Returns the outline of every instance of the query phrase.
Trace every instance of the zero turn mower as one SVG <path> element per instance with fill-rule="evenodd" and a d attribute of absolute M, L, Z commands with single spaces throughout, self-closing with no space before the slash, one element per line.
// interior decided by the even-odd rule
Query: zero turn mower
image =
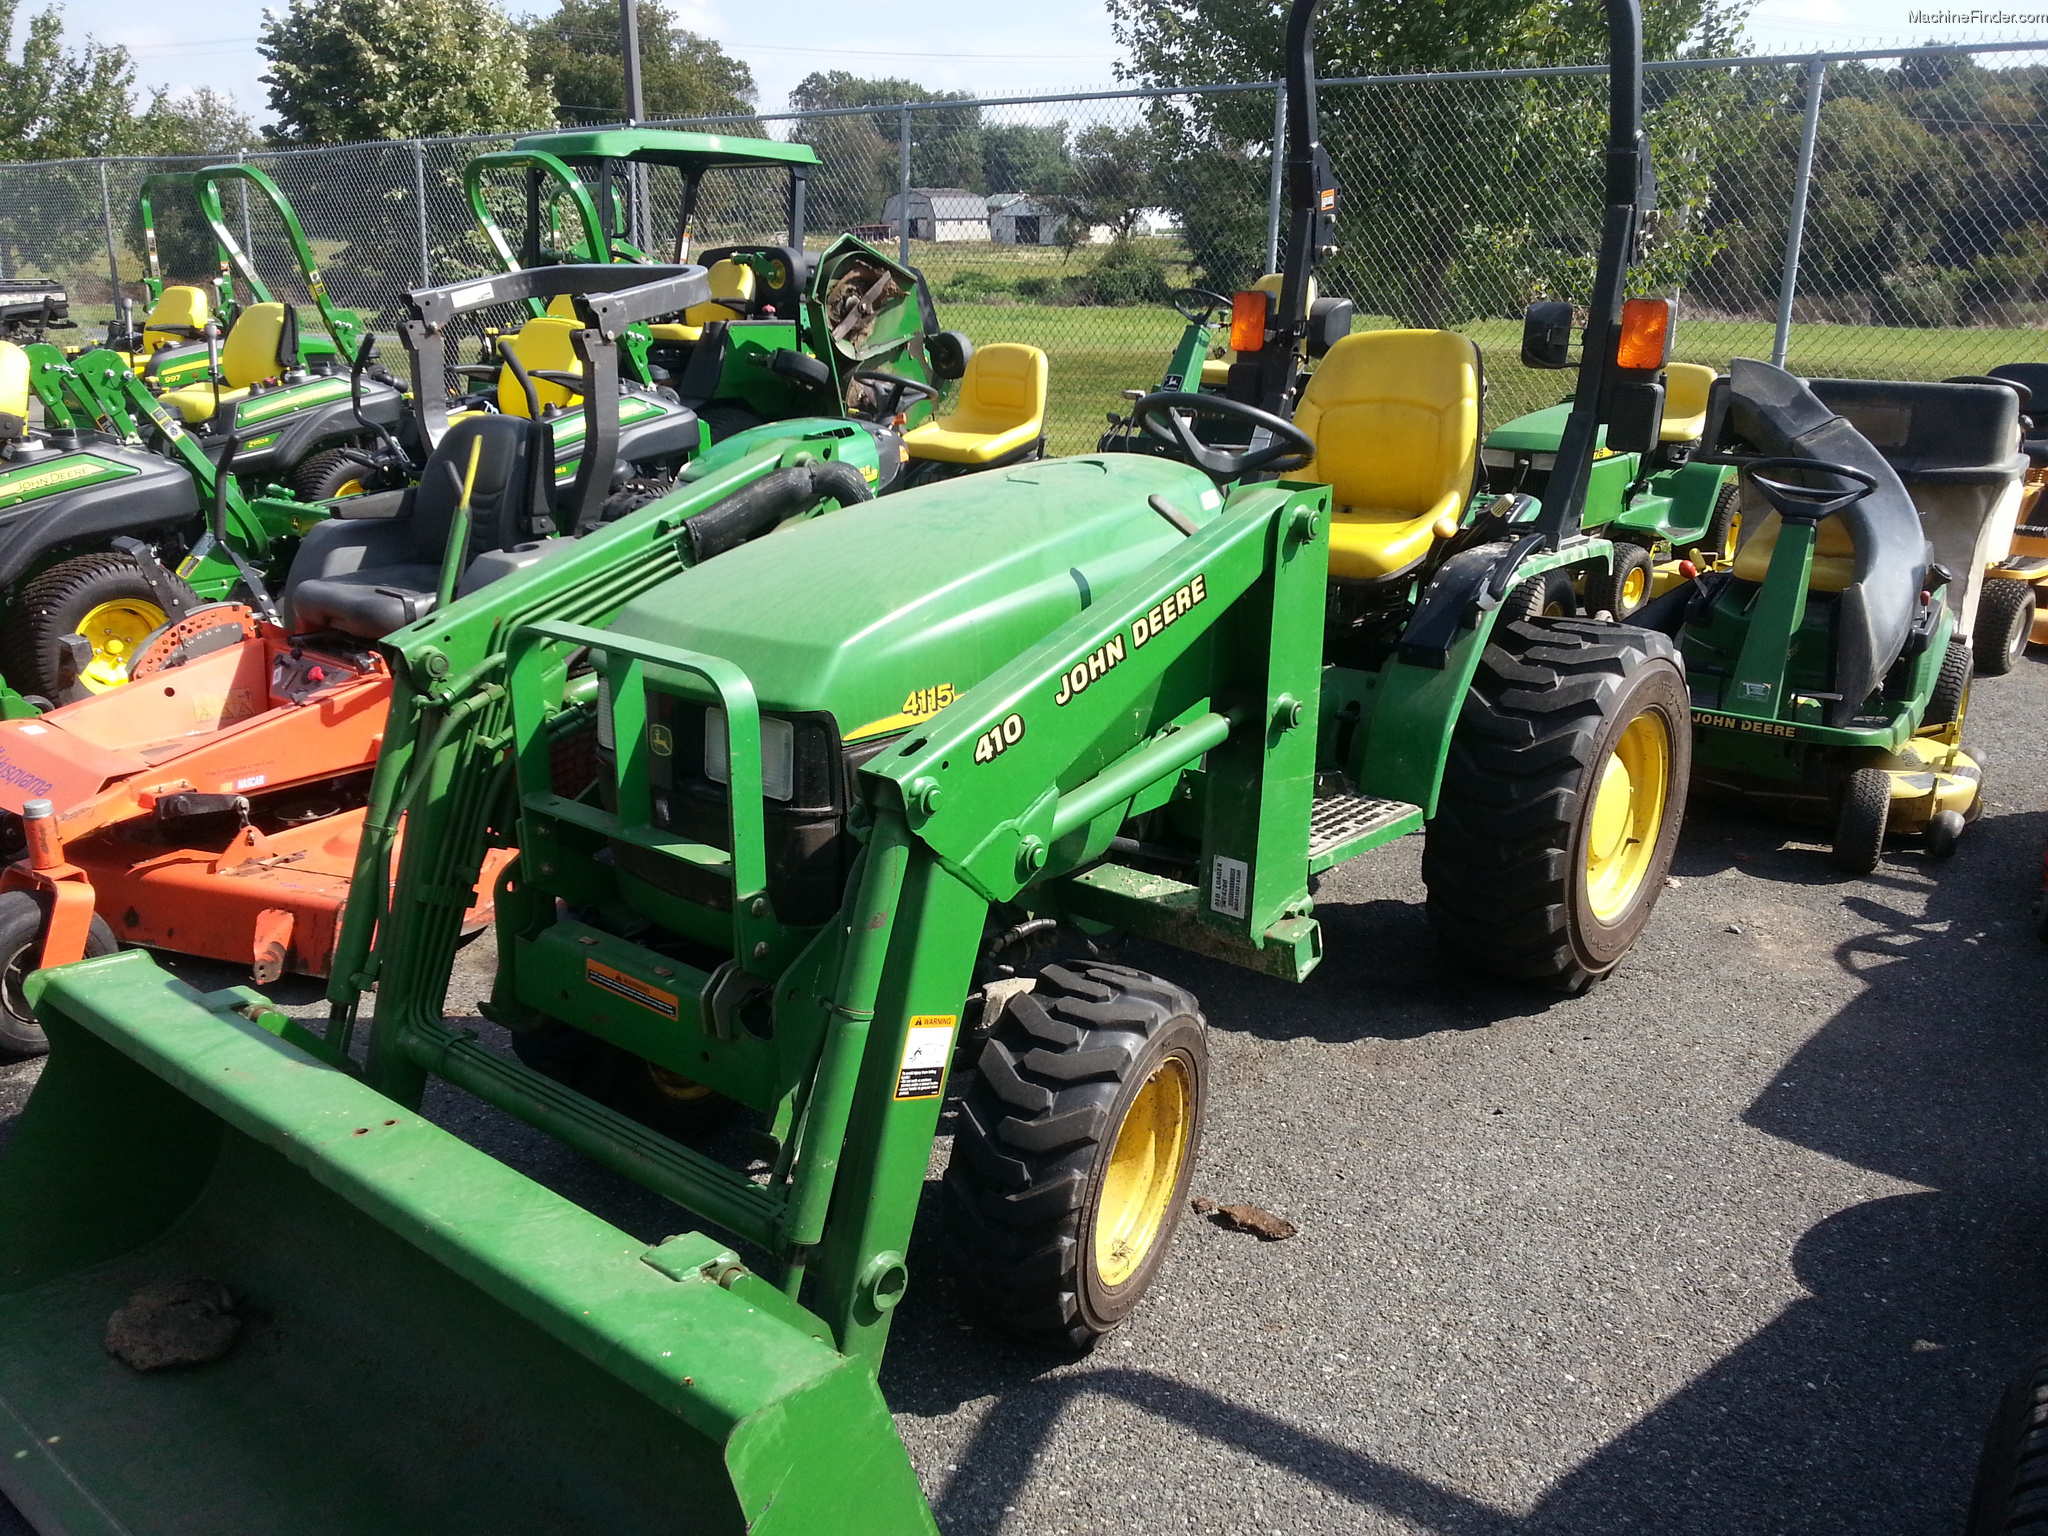
<path fill-rule="evenodd" d="M 1654 443 L 1660 384 L 1620 370 L 1623 287 L 1646 187 L 1637 7 L 1611 0 L 1613 133 L 1583 394 L 1561 441 L 1551 496 L 1466 504 L 1478 451 L 1476 363 L 1433 335 L 1328 355 L 1291 418 L 1312 265 L 1333 246 L 1335 190 L 1316 137 L 1310 0 L 1288 18 L 1290 260 L 1260 337 L 1261 402 L 1173 392 L 1138 401 L 1139 426 L 1179 452 L 1049 460 L 907 491 L 855 516 L 813 519 L 689 569 L 699 539 L 657 506 L 619 520 L 384 639 L 392 689 L 332 972 L 326 1034 L 283 1019 L 247 988 L 200 996 L 133 952 L 38 972 L 25 984 L 53 1050 L 0 1166 L 0 1396 L 24 1454 L 0 1458 L 0 1487 L 35 1520 L 131 1530 L 935 1532 L 873 1374 L 909 1280 L 910 1238 L 955 1057 L 973 1061 L 946 1179 L 948 1246 L 966 1292 L 1008 1327 L 1083 1348 L 1127 1318 L 1165 1263 L 1210 1092 L 1201 1007 L 1181 985 L 1100 958 L 1032 965 L 1028 951 L 1046 929 L 1126 930 L 1291 979 L 1320 960 L 1314 876 L 1425 825 L 1430 908 L 1451 938 L 1491 968 L 1572 987 L 1612 968 L 1648 916 L 1677 835 L 1687 755 L 1683 672 L 1668 639 L 1623 625 L 1497 619 L 1513 584 L 1612 554 L 1576 527 L 1599 427 L 1616 446 Z M 641 1242 L 427 1122 L 416 1107 L 439 1078 L 671 1200 L 707 1229 Z M 443 1019 L 455 950 L 495 855 L 516 844 L 494 887 L 499 967 L 489 1011 L 514 1032 L 515 1059 Z M 148 1372 L 108 1317 L 201 1304 L 220 1320 L 167 1371 Z M 720 1102 L 757 1117 L 752 1168 L 686 1143 Z M 1382 405 L 1428 396 L 1452 426 L 1432 441 L 1364 431 Z M 1331 634 L 1325 596 L 1383 566 L 1381 591 Z M 1235 448 L 1202 441 L 1198 413 L 1251 434 Z M 1440 560 L 1413 537 L 1457 513 Z"/>

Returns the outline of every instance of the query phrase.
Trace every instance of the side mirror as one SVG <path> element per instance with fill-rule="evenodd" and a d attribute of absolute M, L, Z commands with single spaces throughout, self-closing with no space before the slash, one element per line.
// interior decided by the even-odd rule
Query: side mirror
<path fill-rule="evenodd" d="M 1327 354 L 1337 342 L 1350 334 L 1355 312 L 1353 301 L 1339 297 L 1324 297 L 1316 300 L 1310 308 L 1306 346 L 1310 357 L 1321 357 Z"/>
<path fill-rule="evenodd" d="M 1530 305 L 1525 312 L 1521 359 L 1524 366 L 1535 369 L 1558 370 L 1571 366 L 1570 351 L 1573 336 L 1575 316 L 1572 304 L 1562 301 L 1542 301 Z"/>

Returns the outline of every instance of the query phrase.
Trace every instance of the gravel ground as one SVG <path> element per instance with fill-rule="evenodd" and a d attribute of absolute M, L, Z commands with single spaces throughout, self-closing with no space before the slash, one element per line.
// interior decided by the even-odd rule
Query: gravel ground
<path fill-rule="evenodd" d="M 1796 830 L 1696 808 L 1654 924 L 1619 975 L 1579 1000 L 1553 1000 L 1461 973 L 1432 945 L 1419 903 L 1418 838 L 1338 871 L 1320 896 L 1328 959 L 1309 984 L 1296 988 L 1137 944 L 1124 957 L 1191 985 L 1208 1011 L 1215 1084 L 1195 1192 L 1269 1207 L 1301 1227 L 1280 1244 L 1186 1220 L 1156 1290 L 1125 1330 L 1079 1361 L 1019 1348 L 967 1321 L 930 1243 L 921 1239 L 882 1383 L 947 1536 L 1031 1533 L 1623 1533 L 1947 1533 L 1959 1530 L 1981 1431 L 2000 1386 L 2047 1328 L 2043 989 L 2048 961 L 2027 917 L 2048 819 L 2038 773 L 2048 662 L 1976 689 L 1970 735 L 1989 765 L 1989 811 L 1945 867 L 1898 849 L 1870 879 L 1843 882 Z M 677 1225 L 666 1207 L 462 1097 L 443 1091 L 429 1107 L 446 1124 L 637 1233 L 656 1238 Z M 465 952 L 450 1012 L 485 990 L 487 940 Z M 10 1123 L 37 1070 L 26 1064 L 0 1077 L 0 1116 Z"/>

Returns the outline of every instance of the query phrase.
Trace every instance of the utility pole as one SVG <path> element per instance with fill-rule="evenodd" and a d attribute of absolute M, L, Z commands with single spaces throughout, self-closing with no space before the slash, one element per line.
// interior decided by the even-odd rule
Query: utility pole
<path fill-rule="evenodd" d="M 620 0 L 620 20 L 626 106 L 629 124 L 638 125 L 645 116 L 637 9 L 637 0 Z M 648 189 L 645 167 L 635 164 L 631 171 L 631 240 L 643 250 L 647 247 L 647 218 L 646 205 Z"/>

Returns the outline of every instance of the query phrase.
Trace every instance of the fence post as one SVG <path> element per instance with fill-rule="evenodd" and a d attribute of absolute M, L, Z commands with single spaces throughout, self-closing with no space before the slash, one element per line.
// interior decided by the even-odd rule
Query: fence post
<path fill-rule="evenodd" d="M 1286 90 L 1284 81 L 1276 81 L 1274 87 L 1275 102 L 1274 125 L 1268 195 L 1268 220 L 1265 273 L 1279 271 L 1279 250 L 1286 129 Z"/>
<path fill-rule="evenodd" d="M 112 301 L 117 319 L 120 311 L 121 295 L 115 228 L 111 205 L 107 163 L 103 159 L 98 166 L 101 190 L 106 249 L 113 292 Z"/>
<path fill-rule="evenodd" d="M 418 251 L 421 287 L 432 286 L 424 162 L 423 141 L 416 139 L 412 141 L 413 152 Z"/>
<path fill-rule="evenodd" d="M 910 264 L 910 222 L 909 205 L 912 143 L 911 110 L 905 103 L 899 109 L 900 164 L 899 171 L 899 262 L 906 267 Z"/>
<path fill-rule="evenodd" d="M 1786 360 L 1808 200 L 1826 69 L 1825 61 L 1817 57 L 1808 61 L 1806 76 L 1806 96 L 1802 134 L 1790 212 L 1772 355 L 1773 364 L 1782 368 Z"/>

